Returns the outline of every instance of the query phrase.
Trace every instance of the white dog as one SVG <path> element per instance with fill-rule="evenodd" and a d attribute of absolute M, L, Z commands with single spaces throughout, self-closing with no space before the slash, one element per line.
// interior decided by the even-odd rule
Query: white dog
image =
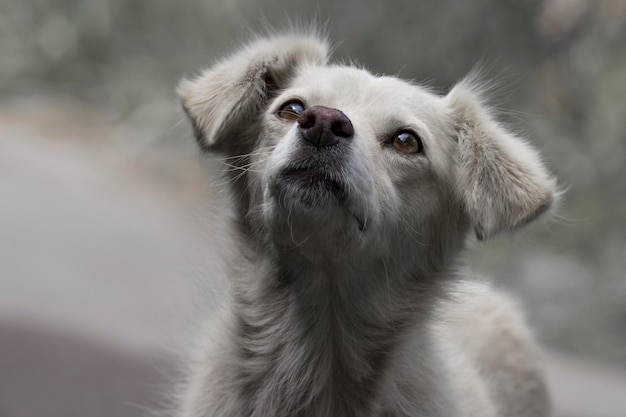
<path fill-rule="evenodd" d="M 183 80 L 178 90 L 201 149 L 224 156 L 235 209 L 234 231 L 239 247 L 230 268 L 231 293 L 201 340 L 180 399 L 180 416 L 328 417 L 475 416 L 541 417 L 549 415 L 549 401 L 537 350 L 524 322 L 512 302 L 486 285 L 470 280 L 457 270 L 470 231 L 482 240 L 532 221 L 553 203 L 556 185 L 531 147 L 499 124 L 483 103 L 480 89 L 470 79 L 457 84 L 445 97 L 395 77 L 377 76 L 353 66 L 328 63 L 329 45 L 314 35 L 275 36 L 259 39 L 221 61 L 193 80 Z"/>

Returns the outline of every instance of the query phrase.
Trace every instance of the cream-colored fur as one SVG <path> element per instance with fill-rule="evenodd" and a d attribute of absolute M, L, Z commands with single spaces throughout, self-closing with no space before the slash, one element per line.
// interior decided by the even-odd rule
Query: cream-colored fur
<path fill-rule="evenodd" d="M 327 43 L 313 35 L 284 35 L 258 39 L 214 65 L 199 76 L 181 83 L 179 93 L 201 149 L 223 156 L 236 217 L 231 229 L 238 247 L 230 260 L 230 292 L 198 337 L 197 348 L 181 391 L 178 415 L 182 417 L 279 417 L 284 416 L 357 417 L 425 416 L 434 417 L 548 417 L 549 402 L 537 349 L 516 305 L 506 296 L 460 271 L 460 258 L 471 231 L 481 240 L 521 226 L 545 211 L 554 199 L 555 183 L 530 145 L 501 126 L 482 101 L 480 88 L 471 80 L 462 81 L 444 96 L 394 77 L 377 76 L 353 66 L 329 63 Z M 417 138 L 411 152 L 402 151 L 407 135 Z M 285 117 L 281 110 L 288 103 L 297 103 L 292 117 Z"/>

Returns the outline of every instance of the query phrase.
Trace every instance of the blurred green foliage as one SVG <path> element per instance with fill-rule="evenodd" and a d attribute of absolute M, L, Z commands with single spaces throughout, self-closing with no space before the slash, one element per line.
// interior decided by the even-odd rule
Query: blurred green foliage
<path fill-rule="evenodd" d="M 485 68 L 485 77 L 495 79 L 494 100 L 505 122 L 526 133 L 539 148 L 566 191 L 555 220 L 515 241 L 497 240 L 484 252 L 479 267 L 497 275 L 499 281 L 522 292 L 531 308 L 531 317 L 547 342 L 560 348 L 626 363 L 626 104 L 626 0 L 442 0 L 438 1 L 390 0 L 292 2 L 283 0 L 229 1 L 203 0 L 3 0 L 0 6 L 0 92 L 4 100 L 26 96 L 71 96 L 110 115 L 111 122 L 151 128 L 167 144 L 180 117 L 174 92 L 177 81 L 183 74 L 192 74 L 234 45 L 269 26 L 281 28 L 290 20 L 325 23 L 331 38 L 337 41 L 336 58 L 354 60 L 376 72 L 389 73 L 429 83 L 443 92 L 478 64 Z"/>

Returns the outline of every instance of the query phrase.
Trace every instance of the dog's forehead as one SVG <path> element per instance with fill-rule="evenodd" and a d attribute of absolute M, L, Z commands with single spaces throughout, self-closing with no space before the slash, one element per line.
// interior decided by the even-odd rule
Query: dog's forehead
<path fill-rule="evenodd" d="M 301 68 L 291 84 L 294 93 L 302 95 L 310 104 L 321 104 L 342 109 L 365 109 L 379 113 L 393 113 L 401 117 L 404 112 L 412 114 L 430 115 L 442 109 L 442 101 L 440 97 L 425 88 L 391 76 L 378 76 L 371 73 L 366 70 L 350 66 L 333 65 L 335 66 L 316 66 Z"/>

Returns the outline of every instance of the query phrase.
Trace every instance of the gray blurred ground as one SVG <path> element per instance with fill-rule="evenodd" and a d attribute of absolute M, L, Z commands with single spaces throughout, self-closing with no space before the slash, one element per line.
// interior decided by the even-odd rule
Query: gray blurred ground
<path fill-rule="evenodd" d="M 110 127 L 90 118 L 85 110 L 65 104 L 55 106 L 20 102 L 0 110 L 0 417 L 113 417 L 148 416 L 162 408 L 173 370 L 169 346 L 179 343 L 181 323 L 193 316 L 201 281 L 219 287 L 220 271 L 214 257 L 225 243 L 211 238 L 204 201 L 212 192 L 200 185 L 207 179 L 192 149 L 161 158 L 156 147 L 118 149 L 107 153 L 98 148 L 98 141 L 108 141 L 107 150 L 120 136 L 135 135 L 137 143 L 142 143 L 142 132 Z M 626 380 L 624 375 L 578 359 L 551 354 L 547 362 L 558 417 L 623 417 L 626 409 Z"/>
<path fill-rule="evenodd" d="M 194 203 L 203 196 L 192 196 L 171 181 L 186 178 L 198 169 L 196 157 L 166 157 L 177 173 L 167 182 L 155 173 L 163 162 L 157 153 L 138 149 L 109 149 L 110 153 L 98 149 L 98 141 L 104 140 L 109 148 L 117 136 L 130 134 L 126 130 L 110 129 L 92 120 L 85 123 L 88 113 L 78 107 L 27 102 L 0 110 L 0 417 L 143 416 L 160 409 L 172 372 L 172 362 L 166 354 L 176 344 L 184 321 L 193 310 L 194 292 L 203 287 L 194 283 L 203 273 L 219 276 L 210 239 L 198 238 L 200 234 L 191 230 L 198 225 L 191 220 L 202 207 Z M 133 132 L 138 142 L 143 133 Z"/>

